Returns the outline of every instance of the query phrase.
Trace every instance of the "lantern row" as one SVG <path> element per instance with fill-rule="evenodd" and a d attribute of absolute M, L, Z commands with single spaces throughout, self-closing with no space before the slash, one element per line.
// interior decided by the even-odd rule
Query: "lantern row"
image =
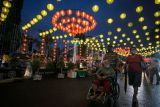
<path fill-rule="evenodd" d="M 0 15 L 1 15 L 0 18 L 0 22 L 4 22 L 6 19 L 10 10 L 8 9 L 10 9 L 12 5 L 10 1 L 11 0 L 5 0 L 3 1 L 3 5 Z"/>
<path fill-rule="evenodd" d="M 96 24 L 96 19 L 95 21 L 94 17 L 83 11 L 77 10 L 73 10 L 69 9 L 67 10 L 61 10 L 55 13 L 52 18 L 52 24 L 59 29 L 65 32 L 72 34 L 74 36 L 78 34 L 87 32 L 95 28 Z"/>
<path fill-rule="evenodd" d="M 38 34 L 41 36 L 44 35 L 45 36 L 51 34 L 52 34 L 52 33 L 57 31 L 57 29 L 58 28 L 54 27 L 50 29 L 42 32 Z"/>
<path fill-rule="evenodd" d="M 26 30 L 30 28 L 41 20 L 43 19 L 43 17 L 47 16 L 47 11 L 46 10 L 42 10 L 40 14 L 36 15 L 36 17 L 35 17 L 30 21 L 22 27 L 22 30 Z M 54 9 L 54 5 L 52 4 L 47 4 L 47 10 L 49 11 L 53 11 Z"/>

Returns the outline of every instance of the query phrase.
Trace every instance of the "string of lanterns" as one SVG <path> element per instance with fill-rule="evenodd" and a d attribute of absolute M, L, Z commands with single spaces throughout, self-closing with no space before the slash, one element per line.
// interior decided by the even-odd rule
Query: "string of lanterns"
<path fill-rule="evenodd" d="M 28 30 L 25 30 L 23 36 L 23 45 L 22 52 L 25 53 L 27 52 L 28 45 L 26 44 L 28 44 L 27 35 Z"/>
<path fill-rule="evenodd" d="M 0 22 L 4 22 L 7 18 L 9 12 L 12 5 L 10 0 L 5 0 L 3 1 L 3 5 L 0 15 Z"/>
<path fill-rule="evenodd" d="M 128 47 L 124 47 L 126 48 L 115 48 L 113 51 L 122 56 L 128 56 L 130 53 L 130 48 Z"/>
<path fill-rule="evenodd" d="M 35 17 L 22 27 L 22 30 L 26 30 L 30 28 L 41 20 L 43 19 L 43 17 L 47 16 L 47 11 L 46 10 L 42 10 L 40 14 L 36 15 L 36 17 Z M 47 4 L 47 10 L 49 11 L 53 11 L 54 9 L 54 5 L 52 4 Z"/>
<path fill-rule="evenodd" d="M 67 43 L 64 39 L 63 43 L 64 41 L 64 64 L 68 63 L 67 62 Z"/>
<path fill-rule="evenodd" d="M 55 27 L 51 28 L 47 30 L 40 33 L 39 34 L 40 36 L 45 35 L 45 36 L 52 33 L 57 31 L 57 29 L 58 28 Z"/>
<path fill-rule="evenodd" d="M 57 45 L 56 40 L 53 40 L 53 60 L 55 63 L 56 59 L 56 51 Z"/>
<path fill-rule="evenodd" d="M 57 28 L 65 32 L 72 34 L 74 37 L 77 34 L 84 33 L 89 31 L 95 28 L 96 24 L 96 22 L 93 16 L 91 16 L 87 13 L 83 11 L 77 10 L 73 10 L 69 9 L 67 10 L 61 10 L 55 13 L 52 18 L 52 24 Z M 75 16 L 75 17 L 73 16 L 74 14 Z M 60 18 L 60 22 L 59 20 Z"/>

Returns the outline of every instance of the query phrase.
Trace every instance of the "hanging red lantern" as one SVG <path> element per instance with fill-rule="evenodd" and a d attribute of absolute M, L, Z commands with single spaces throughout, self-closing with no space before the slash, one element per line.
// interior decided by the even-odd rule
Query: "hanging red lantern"
<path fill-rule="evenodd" d="M 65 11 L 63 10 L 61 10 L 60 13 L 63 17 L 65 15 Z"/>
<path fill-rule="evenodd" d="M 68 11 L 67 9 L 67 14 L 70 15 L 72 15 L 72 10 L 70 8 Z"/>
<path fill-rule="evenodd" d="M 76 12 L 77 17 L 78 16 L 82 15 L 81 14 L 81 13 L 78 9 Z"/>
<path fill-rule="evenodd" d="M 79 33 L 84 33 L 89 31 L 95 28 L 96 24 L 96 22 L 93 17 L 83 11 L 82 13 L 80 10 L 76 10 L 75 13 L 76 16 L 69 18 L 71 17 L 67 17 L 73 15 L 72 13 L 75 12 L 70 9 L 68 10 L 62 10 L 58 12 L 57 11 L 55 15 L 53 15 L 52 20 L 52 24 L 59 29 L 60 29 L 66 32 L 70 33 L 74 36 Z M 57 21 L 60 19 L 60 22 Z M 64 14 L 65 13 L 67 14 Z"/>
<path fill-rule="evenodd" d="M 72 17 L 71 20 L 73 23 L 76 22 L 76 18 L 74 17 Z"/>

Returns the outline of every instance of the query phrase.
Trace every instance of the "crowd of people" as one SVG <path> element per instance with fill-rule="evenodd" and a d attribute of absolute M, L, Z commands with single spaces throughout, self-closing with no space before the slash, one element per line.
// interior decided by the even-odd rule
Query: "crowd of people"
<path fill-rule="evenodd" d="M 103 62 L 100 64 L 98 64 L 96 71 L 96 79 L 92 81 L 92 86 L 94 93 L 92 96 L 89 97 L 92 99 L 101 99 L 102 96 L 107 94 L 110 92 L 111 88 L 111 83 L 108 82 L 111 82 L 107 80 L 107 77 L 110 77 L 117 78 L 117 74 L 116 73 L 123 75 L 126 71 L 128 75 L 129 85 L 133 86 L 134 91 L 133 96 L 133 102 L 137 102 L 138 89 L 141 85 L 142 73 L 143 72 L 147 74 L 150 80 L 150 84 L 153 84 L 153 78 L 155 74 L 157 78 L 156 81 L 156 85 L 158 85 L 160 80 L 159 71 L 160 70 L 159 66 L 160 64 L 158 59 L 153 57 L 149 64 L 145 62 L 143 57 L 142 56 L 137 54 L 137 50 L 135 48 L 131 48 L 130 53 L 130 55 L 124 60 L 117 59 L 117 57 L 110 57 L 107 52 L 106 55 L 104 58 Z M 102 91 L 98 94 L 96 93 L 100 86 L 104 86 L 103 87 Z M 111 54 L 113 53 L 108 53 Z M 113 63 L 114 62 L 116 63 Z"/>

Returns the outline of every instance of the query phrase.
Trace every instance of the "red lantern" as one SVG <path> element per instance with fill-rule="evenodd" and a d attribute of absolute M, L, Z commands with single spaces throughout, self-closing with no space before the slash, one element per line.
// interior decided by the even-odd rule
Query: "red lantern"
<path fill-rule="evenodd" d="M 60 13 L 63 17 L 65 15 L 65 11 L 63 10 L 61 10 Z"/>
<path fill-rule="evenodd" d="M 28 42 L 27 41 L 26 37 L 25 39 L 23 39 L 24 42 Z"/>
<path fill-rule="evenodd" d="M 77 17 L 78 16 L 82 15 L 81 14 L 81 13 L 78 9 L 76 12 Z"/>
<path fill-rule="evenodd" d="M 68 11 L 67 9 L 67 14 L 70 15 L 72 15 L 72 10 L 70 8 Z"/>
<path fill-rule="evenodd" d="M 66 19 L 61 19 L 62 24 L 66 23 Z"/>
<path fill-rule="evenodd" d="M 87 15 L 86 14 L 85 12 L 82 12 L 81 15 L 83 18 Z"/>
<path fill-rule="evenodd" d="M 73 23 L 76 22 L 76 18 L 74 17 L 72 17 L 71 20 Z"/>

